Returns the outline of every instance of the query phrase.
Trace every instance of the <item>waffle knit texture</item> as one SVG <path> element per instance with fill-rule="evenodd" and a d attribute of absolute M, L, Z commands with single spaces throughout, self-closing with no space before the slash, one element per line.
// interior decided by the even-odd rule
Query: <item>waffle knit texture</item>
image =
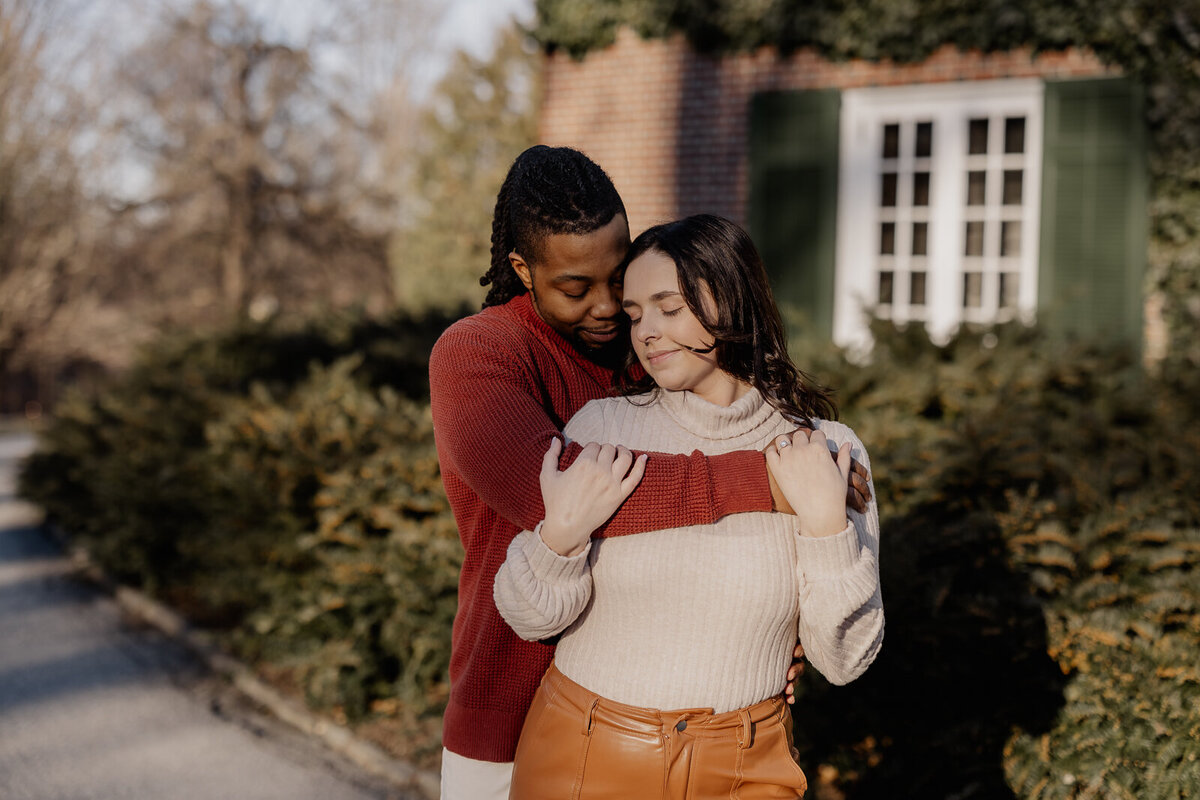
<path fill-rule="evenodd" d="M 589 361 L 538 316 L 528 294 L 500 306 L 494 306 L 455 323 L 440 337 L 430 356 L 431 409 L 442 477 L 465 551 L 453 631 L 450 670 L 451 691 L 444 719 L 443 746 L 457 754 L 477 760 L 511 762 L 523 721 L 537 686 L 553 655 L 552 645 L 521 640 L 500 617 L 493 600 L 493 580 L 511 541 L 521 529 L 532 528 L 544 514 L 538 478 L 544 453 L 565 424 L 587 402 L 610 394 L 612 372 Z M 597 535 L 609 537 L 675 527 L 709 524 L 728 514 L 769 510 L 772 505 L 764 458 L 758 451 L 745 451 L 708 458 L 699 452 L 688 455 L 650 455 L 643 482 L 622 508 Z M 580 446 L 572 445 L 563 453 L 563 466 L 579 454 Z"/>
<path fill-rule="evenodd" d="M 658 709 L 712 708 L 717 714 L 752 705 L 783 691 L 797 634 L 812 665 L 834 684 L 845 684 L 862 674 L 875 658 L 883 641 L 884 621 L 878 570 L 879 527 L 874 488 L 865 514 L 847 509 L 848 525 L 839 533 L 824 537 L 801 536 L 794 516 L 766 513 L 741 514 L 691 529 L 662 530 L 637 536 L 592 541 L 584 552 L 568 559 L 547 548 L 536 531 L 523 531 L 513 542 L 495 582 L 495 600 L 503 616 L 522 637 L 539 638 L 562 632 L 555 663 L 565 675 L 596 693 L 619 702 Z M 728 407 L 711 404 L 691 393 L 665 391 L 634 398 L 608 398 L 587 404 L 564 431 L 572 440 L 609 442 L 634 448 L 686 452 L 695 449 L 712 454 L 763 446 L 796 427 L 752 390 Z M 869 469 L 866 451 L 852 429 L 838 422 L 814 420 L 832 444 L 851 443 L 851 455 Z"/>

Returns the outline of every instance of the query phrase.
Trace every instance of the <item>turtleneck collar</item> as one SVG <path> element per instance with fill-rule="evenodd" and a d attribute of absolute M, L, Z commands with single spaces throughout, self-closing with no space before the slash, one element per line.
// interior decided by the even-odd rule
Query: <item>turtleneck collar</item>
<path fill-rule="evenodd" d="M 703 399 L 689 391 L 673 391 L 661 389 L 657 390 L 657 399 L 667 413 L 682 427 L 700 437 L 713 440 L 729 440 L 750 434 L 773 417 L 775 410 L 755 387 L 751 387 L 744 395 L 728 406 L 721 406 Z"/>

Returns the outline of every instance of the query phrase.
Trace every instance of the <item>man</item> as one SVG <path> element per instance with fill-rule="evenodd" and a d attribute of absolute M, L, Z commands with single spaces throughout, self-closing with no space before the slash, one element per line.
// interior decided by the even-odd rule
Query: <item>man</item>
<path fill-rule="evenodd" d="M 521 641 L 501 619 L 492 598 L 494 577 L 515 534 L 534 527 L 544 514 L 538 478 L 544 454 L 567 420 L 588 401 L 607 395 L 629 344 L 621 303 L 620 265 L 631 240 L 623 204 L 610 179 L 598 165 L 576 150 L 535 146 L 517 157 L 498 195 L 493 223 L 491 267 L 480 283 L 491 286 L 482 311 L 451 326 L 437 342 L 429 360 L 432 409 L 442 475 L 465 549 L 451 657 L 451 695 L 444 720 L 443 798 L 507 798 L 512 759 L 527 708 L 553 654 L 552 644 Z M 774 494 L 761 452 L 740 452 L 713 457 L 651 454 L 641 484 L 598 535 L 610 536 L 709 523 L 731 513 L 772 510 L 783 495 Z M 574 458 L 581 448 L 575 444 L 564 451 L 563 464 Z M 856 486 L 865 491 L 865 480 L 857 475 Z"/>

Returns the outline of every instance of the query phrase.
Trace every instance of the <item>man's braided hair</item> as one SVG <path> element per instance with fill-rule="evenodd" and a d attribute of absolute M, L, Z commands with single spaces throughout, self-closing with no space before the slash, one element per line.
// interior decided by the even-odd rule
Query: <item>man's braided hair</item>
<path fill-rule="evenodd" d="M 552 234 L 589 234 L 605 226 L 618 214 L 625 214 L 624 205 L 613 183 L 603 169 L 581 152 L 570 148 L 538 145 L 526 150 L 514 161 L 498 194 L 493 219 L 490 269 L 479 279 L 482 286 L 490 286 L 483 307 L 499 305 L 525 293 L 526 289 L 510 265 L 509 253 L 516 251 L 531 265 L 540 257 L 540 247 L 545 236 Z"/>

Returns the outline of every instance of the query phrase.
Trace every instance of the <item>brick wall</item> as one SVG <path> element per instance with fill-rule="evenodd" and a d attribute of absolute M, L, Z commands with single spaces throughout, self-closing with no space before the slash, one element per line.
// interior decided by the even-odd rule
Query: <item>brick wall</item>
<path fill-rule="evenodd" d="M 845 88 L 1017 77 L 1086 77 L 1109 73 L 1094 55 L 1078 50 L 1033 55 L 1027 49 L 995 54 L 961 51 L 947 45 L 919 64 L 857 61 L 834 63 L 805 50 L 782 59 L 772 48 L 720 58 L 695 54 L 680 35 L 668 40 L 643 40 L 626 28 L 612 46 L 578 61 L 561 52 L 547 57 L 539 140 L 552 145 L 570 145 L 585 151 L 610 173 L 627 206 L 633 234 L 655 223 L 702 211 L 721 214 L 745 224 L 747 189 L 748 102 L 755 92 L 782 89 Z"/>

